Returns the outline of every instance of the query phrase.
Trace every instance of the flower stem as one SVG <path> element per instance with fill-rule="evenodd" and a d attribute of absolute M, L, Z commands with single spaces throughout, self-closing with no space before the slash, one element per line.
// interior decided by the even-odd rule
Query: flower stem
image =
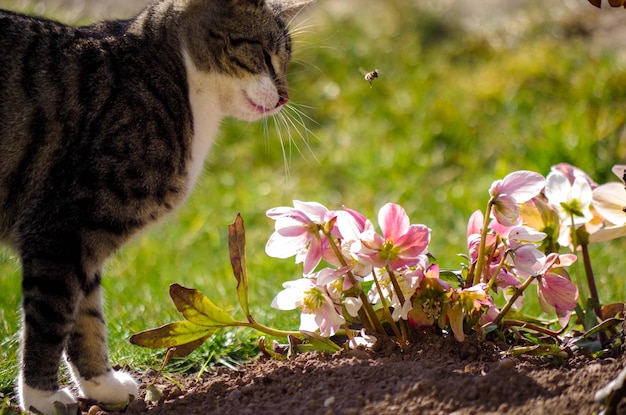
<path fill-rule="evenodd" d="M 595 283 L 595 279 L 592 267 L 587 244 L 581 244 L 582 255 L 588 284 L 590 291 L 590 295 L 593 302 L 593 306 L 594 312 L 599 320 L 603 320 L 602 311 L 598 293 L 597 288 Z"/>
<path fill-rule="evenodd" d="M 388 265 L 387 264 L 386 269 L 388 274 L 391 282 L 397 295 L 401 305 L 404 305 L 405 299 L 404 295 L 398 282 L 393 271 L 392 271 Z"/>
<path fill-rule="evenodd" d="M 517 320 L 503 320 L 502 322 L 503 326 L 508 327 L 518 327 L 527 328 L 534 331 L 547 335 L 555 339 L 559 344 L 563 343 L 559 336 L 560 332 L 553 331 L 541 326 L 533 324 L 528 322 Z"/>
<path fill-rule="evenodd" d="M 477 263 L 473 277 L 472 285 L 476 285 L 482 280 L 482 276 L 484 264 L 484 258 L 486 246 L 486 238 L 488 231 L 491 209 L 492 209 L 495 198 L 491 197 L 487 204 L 487 208 L 485 212 L 483 226 L 481 232 L 479 251 L 477 261 Z"/>
<path fill-rule="evenodd" d="M 507 255 L 511 252 L 511 249 L 507 249 L 503 254 L 500 262 L 496 271 L 495 273 L 494 271 L 493 277 L 489 280 L 488 285 L 488 289 L 491 289 L 496 281 L 499 274 L 505 263 Z"/>
<path fill-rule="evenodd" d="M 280 337 L 284 337 L 293 336 L 302 339 L 303 335 L 298 331 L 290 331 L 280 330 L 269 327 L 257 322 L 250 315 L 248 318 L 249 322 L 237 325 L 253 328 L 258 331 L 262 332 L 271 336 Z"/>
<path fill-rule="evenodd" d="M 492 324 L 498 325 L 503 318 L 526 288 L 527 288 L 536 276 L 529 276 L 524 282 L 515 292 L 501 310 L 497 317 L 493 320 Z"/>
<path fill-rule="evenodd" d="M 373 329 L 380 334 L 384 334 L 385 331 L 366 295 L 351 271 L 348 271 L 346 274 L 352 285 L 358 287 L 358 296 L 362 303 L 362 306 L 357 313 L 361 321 L 365 328 Z M 329 229 L 325 226 L 321 226 L 320 229 L 329 242 L 329 244 L 337 258 L 342 266 L 347 266 L 347 263 L 344 257 L 341 253 Z"/>
<path fill-rule="evenodd" d="M 374 280 L 379 296 L 381 300 L 382 307 L 382 311 L 385 317 L 389 323 L 395 335 L 398 339 L 399 342 L 404 340 L 389 310 L 389 306 L 381 288 L 379 280 L 376 276 L 374 271 L 372 271 L 373 276 Z"/>
<path fill-rule="evenodd" d="M 584 310 L 586 309 L 585 302 L 587 297 L 585 293 L 584 287 L 580 273 L 578 264 L 578 260 L 574 263 L 574 267 L 576 275 L 576 283 L 579 293 L 579 299 L 581 303 L 581 309 Z M 571 226 L 571 239 L 574 253 L 578 258 L 578 240 L 575 226 L 574 215 L 573 213 L 570 214 Z"/>

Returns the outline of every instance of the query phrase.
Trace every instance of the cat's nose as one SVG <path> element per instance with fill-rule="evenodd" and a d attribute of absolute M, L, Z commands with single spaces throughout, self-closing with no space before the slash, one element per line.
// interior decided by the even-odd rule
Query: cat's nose
<path fill-rule="evenodd" d="M 287 92 L 283 92 L 279 94 L 278 104 L 277 102 L 276 108 L 277 108 L 285 104 L 289 101 L 288 93 Z"/>

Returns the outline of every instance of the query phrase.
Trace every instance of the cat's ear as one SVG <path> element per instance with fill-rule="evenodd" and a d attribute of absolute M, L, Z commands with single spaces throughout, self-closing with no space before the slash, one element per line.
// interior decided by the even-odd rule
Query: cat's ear
<path fill-rule="evenodd" d="M 266 0 L 267 5 L 274 10 L 275 13 L 281 17 L 285 22 L 289 22 L 293 18 L 307 5 L 314 2 L 316 0 Z"/>

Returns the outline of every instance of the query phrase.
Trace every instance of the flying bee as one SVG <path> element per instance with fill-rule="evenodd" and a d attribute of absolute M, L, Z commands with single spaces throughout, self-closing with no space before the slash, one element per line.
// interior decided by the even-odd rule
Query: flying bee
<path fill-rule="evenodd" d="M 369 82 L 371 88 L 372 84 L 372 81 L 377 78 L 379 77 L 379 73 L 378 69 L 374 69 L 373 71 L 367 72 L 361 69 L 361 72 L 364 73 L 364 79 Z"/>

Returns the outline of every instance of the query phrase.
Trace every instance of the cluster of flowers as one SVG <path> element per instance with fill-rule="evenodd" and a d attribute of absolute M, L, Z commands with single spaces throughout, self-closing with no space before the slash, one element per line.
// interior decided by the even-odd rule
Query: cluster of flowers
<path fill-rule="evenodd" d="M 426 328 L 436 324 L 443 329 L 450 328 L 457 340 L 462 341 L 466 333 L 481 326 L 500 323 L 511 307 L 521 308 L 524 290 L 534 282 L 541 306 L 547 312 L 555 312 L 562 326 L 566 326 L 583 293 L 583 285 L 573 282 L 566 268 L 576 261 L 579 248 L 590 242 L 599 242 L 626 235 L 626 191 L 623 183 L 595 184 L 586 173 L 568 164 L 553 166 L 547 177 L 528 171 L 518 171 L 494 182 L 489 190 L 490 197 L 485 213 L 477 210 L 470 218 L 467 229 L 468 264 L 460 270 L 444 272 L 457 278 L 443 278 L 428 249 L 432 229 L 420 224 L 412 224 L 402 206 L 390 203 L 383 206 L 378 213 L 379 234 L 370 219 L 353 209 L 330 210 L 316 202 L 293 201 L 293 206 L 270 209 L 266 215 L 275 221 L 275 229 L 266 246 L 266 254 L 279 258 L 296 257 L 296 263 L 303 263 L 303 278 L 284 283 L 284 288 L 275 298 L 271 306 L 282 310 L 301 309 L 301 330 L 316 331 L 323 336 L 331 336 L 340 331 L 349 335 L 349 329 L 355 321 L 376 332 L 384 331 L 382 322 L 388 323 L 399 337 L 404 337 L 406 327 Z M 498 308 L 492 294 L 502 291 L 508 303 Z M 613 172 L 623 181 L 626 166 L 615 166 Z M 560 248 L 568 248 L 571 253 L 559 254 Z"/>

